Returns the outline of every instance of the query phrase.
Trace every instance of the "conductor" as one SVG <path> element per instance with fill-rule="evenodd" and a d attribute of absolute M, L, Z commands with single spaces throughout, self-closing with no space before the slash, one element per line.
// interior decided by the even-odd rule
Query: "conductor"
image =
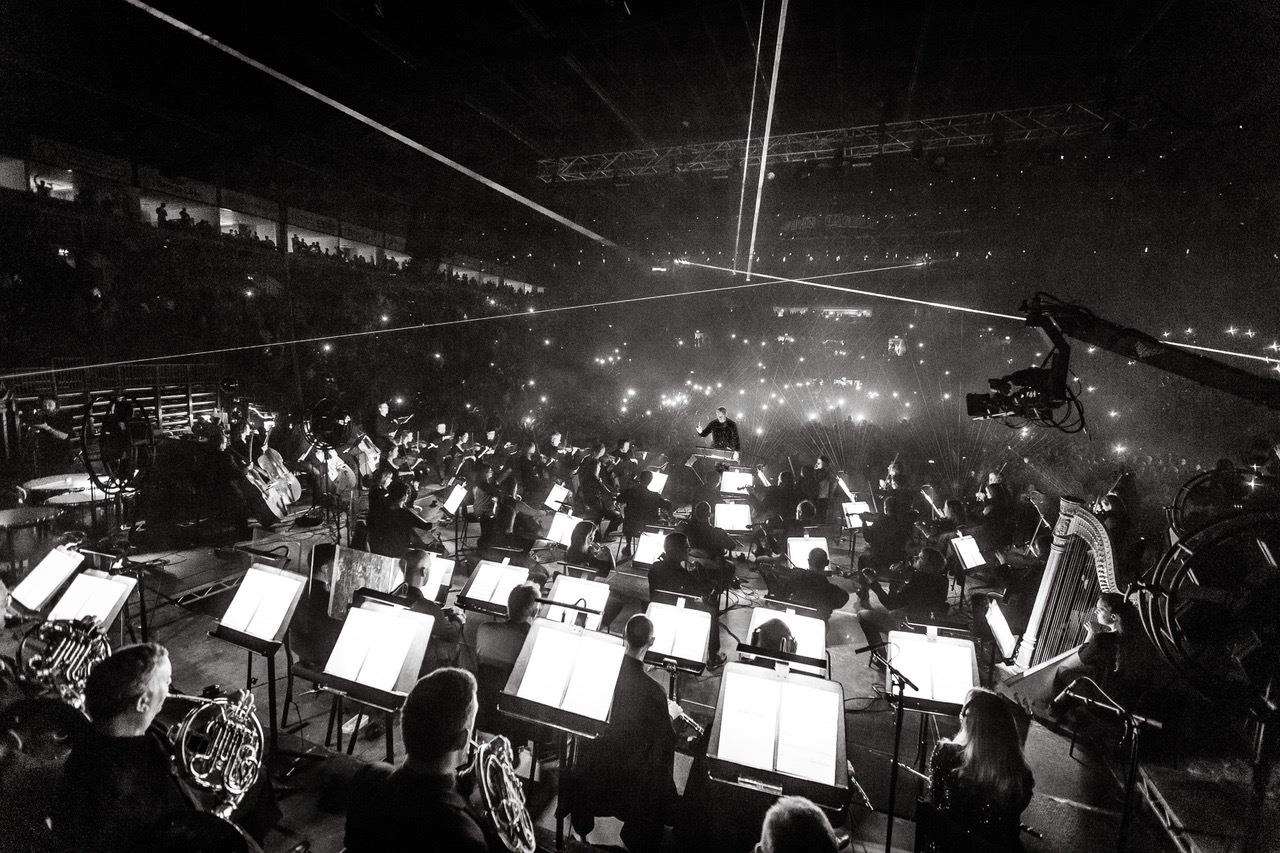
<path fill-rule="evenodd" d="M 735 422 L 728 418 L 726 408 L 722 406 L 717 408 L 715 418 L 709 422 L 697 434 L 702 437 L 712 436 L 712 448 L 736 451 L 740 450 L 740 444 L 738 430 Z"/>

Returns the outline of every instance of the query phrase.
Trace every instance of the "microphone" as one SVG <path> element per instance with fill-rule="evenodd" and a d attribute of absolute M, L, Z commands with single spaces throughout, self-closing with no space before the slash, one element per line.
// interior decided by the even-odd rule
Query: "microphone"
<path fill-rule="evenodd" d="M 873 643 L 854 650 L 854 654 L 858 654 L 886 647 L 890 644 L 886 641 L 880 641 L 882 642 Z"/>
<path fill-rule="evenodd" d="M 1057 705 L 1065 701 L 1068 697 L 1079 700 L 1083 698 L 1078 694 L 1073 691 L 1076 681 L 1072 681 L 1051 701 L 1050 706 Z"/>

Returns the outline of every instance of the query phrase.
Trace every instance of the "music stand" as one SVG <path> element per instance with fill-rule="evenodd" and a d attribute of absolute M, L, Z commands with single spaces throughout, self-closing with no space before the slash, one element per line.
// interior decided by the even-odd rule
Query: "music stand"
<path fill-rule="evenodd" d="M 949 540 L 951 549 L 962 566 L 960 585 L 960 593 L 962 602 L 965 588 L 965 580 L 969 571 L 980 568 L 988 564 L 988 559 L 982 554 L 974 535 L 960 535 Z"/>
<path fill-rule="evenodd" d="M 722 471 L 719 486 L 720 493 L 741 496 L 745 496 L 754 479 L 753 472 L 749 470 L 731 470 Z"/>
<path fill-rule="evenodd" d="M 275 752 L 278 745 L 275 656 L 285 642 L 291 621 L 303 591 L 307 577 L 284 569 L 289 559 L 269 560 L 258 556 L 248 569 L 227 609 L 209 636 L 243 649 L 248 653 L 246 668 L 246 690 L 253 687 L 253 655 L 258 654 L 266 659 L 271 751 Z"/>
<path fill-rule="evenodd" d="M 84 559 L 84 555 L 75 550 L 57 547 L 51 550 L 13 589 L 11 595 L 12 600 L 30 612 L 37 613 L 45 608 L 56 594 L 62 589 L 77 571 Z"/>
<path fill-rule="evenodd" d="M 610 589 L 608 584 L 584 578 L 575 577 L 566 573 L 555 575 L 547 598 L 542 602 L 543 610 L 542 617 L 552 622 L 569 623 L 592 630 L 600 630 L 603 610 L 609 597 Z"/>
<path fill-rule="evenodd" d="M 570 544 L 573 531 L 576 526 L 582 519 L 576 517 L 567 511 L 558 511 L 553 515 L 550 527 L 547 534 L 544 538 L 549 542 L 561 545 L 567 548 Z"/>
<path fill-rule="evenodd" d="M 394 717 L 401 709 L 418 676 L 435 621 L 432 615 L 416 612 L 395 596 L 369 590 L 358 590 L 347 614 L 335 645 L 319 676 L 318 687 L 335 696 L 335 713 L 339 717 L 346 698 L 383 713 L 385 719 L 386 761 L 394 762 Z M 365 712 L 361 710 L 347 750 L 348 754 L 353 753 L 356 734 Z M 341 749 L 341 727 L 339 727 L 339 749 Z"/>
<path fill-rule="evenodd" d="M 751 529 L 751 513 L 750 506 L 745 503 L 717 503 L 714 508 L 714 515 L 713 526 L 726 531 L 745 532 Z"/>
<path fill-rule="evenodd" d="M 717 711 L 707 749 L 708 775 L 716 782 L 776 796 L 799 794 L 827 809 L 840 810 L 849 802 L 849 782 L 845 746 L 843 689 L 838 682 L 795 675 L 782 666 L 772 669 L 734 662 L 726 664 L 720 687 Z"/>
<path fill-rule="evenodd" d="M 458 605 L 464 609 L 500 618 L 507 618 L 507 599 L 512 589 L 528 580 L 529 572 L 528 568 L 511 565 L 505 557 L 502 563 L 481 559 L 457 599 Z"/>
<path fill-rule="evenodd" d="M 571 492 L 567 487 L 558 482 L 553 484 L 549 493 L 543 503 L 545 507 L 554 511 L 559 511 L 563 508 L 564 504 L 569 503 L 571 498 Z"/>
<path fill-rule="evenodd" d="M 669 673 L 669 698 L 676 702 L 678 698 L 678 674 L 684 672 L 697 676 L 705 671 L 707 664 L 707 651 L 712 622 L 710 612 L 696 600 L 677 595 L 675 604 L 652 600 L 647 606 L 646 615 L 654 625 L 654 642 L 643 658 L 645 663 L 661 667 Z"/>
<path fill-rule="evenodd" d="M 783 604 L 781 609 L 766 607 L 752 607 L 746 641 L 739 642 L 737 649 L 741 661 L 749 661 L 759 658 L 769 661 L 784 663 L 794 672 L 826 679 L 829 671 L 829 658 L 826 646 L 826 625 L 816 614 L 815 610 Z M 755 645 L 751 641 L 757 629 L 771 619 L 777 619 L 786 624 L 796 642 L 796 652 L 789 652 L 765 649 Z"/>
<path fill-rule="evenodd" d="M 643 530 L 640 536 L 631 557 L 632 564 L 652 565 L 664 552 L 666 534 L 649 530 Z"/>
<path fill-rule="evenodd" d="M 428 556 L 427 576 L 422 591 L 423 597 L 437 604 L 442 605 L 446 604 L 456 566 L 456 561 L 433 552 L 426 552 Z"/>
<path fill-rule="evenodd" d="M 809 567 L 809 552 L 815 548 L 820 548 L 829 555 L 830 553 L 826 537 L 814 537 L 807 535 L 800 537 L 787 537 L 787 556 L 789 561 L 794 568 L 808 571 Z"/>
<path fill-rule="evenodd" d="M 137 578 L 127 575 L 114 575 L 93 569 L 86 569 L 75 576 L 66 590 L 51 608 L 46 618 L 49 621 L 62 620 L 75 621 L 85 617 L 92 618 L 97 628 L 105 632 L 116 620 L 137 583 Z"/>
<path fill-rule="evenodd" d="M 649 491 L 661 495 L 669 478 L 668 474 L 664 472 L 654 470 L 652 480 L 647 487 Z"/>

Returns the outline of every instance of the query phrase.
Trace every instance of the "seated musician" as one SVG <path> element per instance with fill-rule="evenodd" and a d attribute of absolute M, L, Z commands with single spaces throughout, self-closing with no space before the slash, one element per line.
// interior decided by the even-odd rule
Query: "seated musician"
<path fill-rule="evenodd" d="M 1052 688 L 1052 697 L 1056 696 L 1078 678 L 1089 677 L 1105 689 L 1121 663 L 1122 647 L 1126 639 L 1125 631 L 1132 629 L 1136 618 L 1129 603 L 1122 594 L 1105 592 L 1099 595 L 1094 607 L 1084 622 L 1086 637 L 1084 644 L 1061 664 L 1055 673 Z"/>
<path fill-rule="evenodd" d="M 617 492 L 608 485 L 607 463 L 605 463 L 606 447 L 604 443 L 598 442 L 591 453 L 577 467 L 578 487 L 575 497 L 580 507 L 580 511 L 610 522 L 604 533 L 606 539 L 620 523 L 623 517 L 616 505 Z"/>
<path fill-rule="evenodd" d="M 736 451 L 740 449 L 739 434 L 735 422 L 727 417 L 727 409 L 723 406 L 719 406 L 716 411 L 714 419 L 698 430 L 698 436 L 703 437 L 711 436 L 713 448 Z"/>
<path fill-rule="evenodd" d="M 936 810 L 968 838 L 931 839 L 922 849 L 930 851 L 947 851 L 959 849 L 979 849 L 1020 850 L 1020 817 L 1032 798 L 1034 777 L 1024 758 L 1018 729 L 1008 703 L 994 692 L 981 688 L 969 690 L 960 712 L 960 731 L 953 740 L 939 740 L 930 759 L 929 798 Z"/>
<path fill-rule="evenodd" d="M 53 817 L 54 829 L 71 851 L 129 851 L 137 849 L 148 836 L 148 832 L 165 814 L 195 809 L 173 772 L 170 751 L 163 739 L 147 732 L 169 694 L 171 666 L 167 650 L 156 643 L 124 646 L 92 669 L 85 688 L 85 710 L 92 723 L 91 732 L 81 741 L 75 743 L 65 765 Z"/>
<path fill-rule="evenodd" d="M 725 531 L 714 526 L 712 521 L 713 511 L 709 502 L 701 501 L 693 506 L 689 519 L 677 527 L 687 536 L 688 548 L 702 551 L 716 558 L 723 558 L 734 548 L 734 541 Z"/>
<path fill-rule="evenodd" d="M 945 613 L 947 609 L 948 579 L 945 570 L 945 561 L 941 552 L 931 548 L 923 548 L 913 564 L 914 573 L 898 592 L 886 592 L 870 573 L 864 574 L 864 585 L 859 591 L 858 596 L 861 607 L 857 615 L 868 644 L 883 642 L 889 631 L 898 629 L 907 621 L 919 621 Z M 875 592 L 885 610 L 872 609 L 869 592 Z"/>
<path fill-rule="evenodd" d="M 764 818 L 756 850 L 760 853 L 834 853 L 841 848 L 837 837 L 828 819 L 822 810 L 810 800 L 799 796 L 785 796 L 777 800 L 769 809 Z"/>
<path fill-rule="evenodd" d="M 421 678 L 407 696 L 401 716 L 401 731 L 407 759 L 398 767 L 380 763 L 364 767 L 352 780 L 344 840 L 346 853 L 379 853 L 390 850 L 478 853 L 502 848 L 491 846 L 457 789 L 457 768 L 466 763 L 478 707 L 476 679 L 464 670 L 446 667 Z"/>
<path fill-rule="evenodd" d="M 499 714 L 496 707 L 498 695 L 509 679 L 539 608 L 541 597 L 538 587 L 530 582 L 514 587 L 508 595 L 507 603 L 508 613 L 505 621 L 484 622 L 479 625 L 476 636 L 476 671 L 479 682 L 479 695 L 481 720 L 483 730 L 505 734 L 517 745 L 528 740 L 529 729 Z"/>
<path fill-rule="evenodd" d="M 769 652 L 795 652 L 795 638 L 789 627 L 782 619 L 773 618 L 765 621 L 758 626 L 750 638 L 750 645 Z M 750 662 L 772 667 L 773 662 L 762 658 L 752 658 Z"/>
<path fill-rule="evenodd" d="M 417 531 L 429 532 L 434 530 L 434 525 L 419 516 L 410 503 L 411 493 L 407 486 L 394 480 L 386 486 L 386 497 L 370 503 L 367 524 L 370 551 L 385 556 L 399 558 L 418 540 Z"/>
<path fill-rule="evenodd" d="M 909 510 L 903 499 L 897 496 L 889 496 L 884 501 L 884 513 L 862 531 L 868 545 L 867 551 L 860 556 L 859 566 L 878 569 L 884 568 L 903 559 L 908 545 L 913 535 L 913 525 Z"/>
<path fill-rule="evenodd" d="M 671 503 L 649 488 L 654 478 L 654 472 L 649 470 L 640 471 L 638 480 L 620 493 L 618 501 L 624 507 L 623 534 L 625 538 L 624 551 L 630 551 L 631 541 L 638 538 L 643 532 L 645 527 L 658 524 L 663 513 L 670 513 Z"/>
<path fill-rule="evenodd" d="M 588 567 L 594 569 L 598 578 L 606 578 L 616 566 L 612 551 L 605 545 L 597 542 L 597 525 L 590 521 L 580 521 L 574 526 L 565 556 L 565 564 Z"/>
<path fill-rule="evenodd" d="M 493 468 L 488 463 L 478 462 L 474 469 L 474 480 L 464 501 L 467 511 L 467 518 L 479 521 L 482 539 L 489 534 L 495 523 L 497 512 L 497 505 L 500 489 L 495 480 Z"/>
<path fill-rule="evenodd" d="M 689 541 L 684 533 L 674 532 L 665 536 L 663 555 L 650 566 L 649 579 L 650 600 L 659 592 L 677 593 L 700 598 L 710 608 L 712 623 L 708 641 L 708 667 L 716 668 L 724 664 L 726 656 L 720 652 L 720 609 L 719 594 L 722 588 L 707 571 L 695 571 L 689 564 Z"/>
<path fill-rule="evenodd" d="M 527 496 L 532 500 L 540 502 L 549 491 L 550 479 L 548 475 L 549 461 L 539 454 L 537 441 L 532 439 L 524 444 L 522 453 L 512 456 L 497 479 L 498 484 L 505 483 L 509 478 L 514 478 L 519 488 L 519 493 Z"/>
<path fill-rule="evenodd" d="M 817 610 L 819 617 L 825 621 L 829 619 L 832 612 L 841 608 L 847 604 L 850 596 L 848 592 L 830 581 L 827 574 L 831 563 L 824 548 L 814 548 L 809 552 L 807 568 L 781 568 L 767 575 L 769 598 Z"/>
<path fill-rule="evenodd" d="M 451 605 L 442 606 L 426 598 L 423 592 L 427 579 L 431 556 L 426 551 L 411 547 L 400 560 L 405 580 L 393 593 L 407 601 L 413 610 L 435 616 L 427 651 L 422 668 L 423 674 L 446 665 L 457 665 L 464 639 L 465 616 L 463 610 Z"/>
<path fill-rule="evenodd" d="M 597 739 L 583 741 L 572 777 L 565 780 L 565 808 L 569 810 L 573 829 L 584 838 L 593 830 L 596 816 L 616 816 L 622 820 L 621 838 L 628 851 L 659 850 L 677 796 L 673 778 L 676 735 L 671 722 L 682 713 L 678 705 L 667 700 L 665 690 L 644 672 L 643 657 L 654 641 L 654 624 L 642 613 L 630 617 L 625 628 L 626 649 L 614 691 L 609 728 Z"/>

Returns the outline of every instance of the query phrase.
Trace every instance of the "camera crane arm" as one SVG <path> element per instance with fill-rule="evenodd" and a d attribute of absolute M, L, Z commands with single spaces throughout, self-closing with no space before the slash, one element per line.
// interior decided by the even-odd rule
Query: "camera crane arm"
<path fill-rule="evenodd" d="M 1190 380 L 1198 384 L 1225 392 L 1276 411 L 1280 411 L 1280 382 L 1165 343 L 1142 332 L 1110 322 L 1079 306 L 1043 300 L 1037 295 L 1022 306 L 1027 315 L 1027 325 L 1041 329 L 1052 340 L 1063 335 Z"/>

